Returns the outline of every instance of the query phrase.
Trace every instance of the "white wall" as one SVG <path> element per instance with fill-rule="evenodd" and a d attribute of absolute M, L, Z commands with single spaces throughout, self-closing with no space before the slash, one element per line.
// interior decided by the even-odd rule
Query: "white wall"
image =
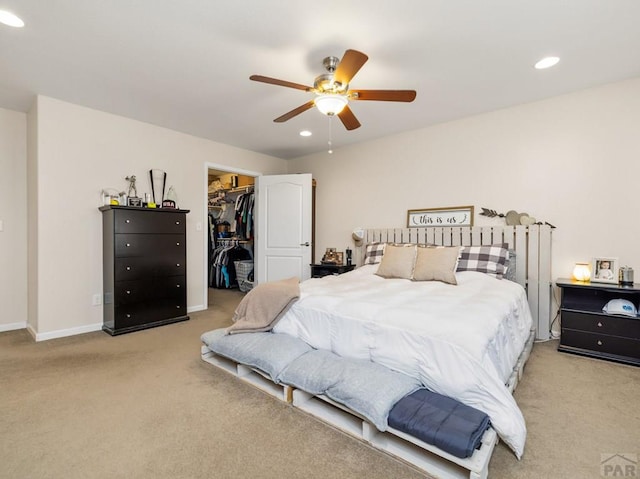
<path fill-rule="evenodd" d="M 27 126 L 25 114 L 0 108 L 0 220 L 2 224 L 0 235 L 0 331 L 26 327 L 27 315 L 27 216 L 26 175 L 27 153 L 26 130 Z"/>
<path fill-rule="evenodd" d="M 311 172 L 317 181 L 317 215 L 316 256 L 320 257 L 326 247 L 344 248 L 351 244 L 350 233 L 354 227 L 404 227 L 408 209 L 472 205 L 476 207 L 476 224 L 494 223 L 477 214 L 482 206 L 504 213 L 512 209 L 529 214 L 557 226 L 553 234 L 553 274 L 557 277 L 570 277 L 574 261 L 591 261 L 593 255 L 618 257 L 622 265 L 630 265 L 640 272 L 640 250 L 637 246 L 640 226 L 640 78 L 464 119 L 344 148 L 334 148 L 334 154 L 320 153 L 292 161 L 288 172 Z"/>
<path fill-rule="evenodd" d="M 286 161 L 191 136 L 167 129 L 45 97 L 39 96 L 33 114 L 37 113 L 37 120 L 30 120 L 30 129 L 37 125 L 37 135 L 32 135 L 37 151 L 36 163 L 29 171 L 38 176 L 29 180 L 38 192 L 30 192 L 29 197 L 36 202 L 37 247 L 29 256 L 37 259 L 37 291 L 30 300 L 30 327 L 38 340 L 97 329 L 102 326 L 102 307 L 92 306 L 92 295 L 102 292 L 102 222 L 99 208 L 102 188 L 114 188 L 120 191 L 127 189 L 126 175 L 137 175 L 138 196 L 151 191 L 147 171 L 158 168 L 167 172 L 167 188 L 173 184 L 179 199 L 179 207 L 191 210 L 187 217 L 187 234 L 188 310 L 203 309 L 207 286 L 204 281 L 206 264 L 205 249 L 206 213 L 205 179 L 207 162 L 267 174 L 285 173 Z M 205 230 L 197 231 L 198 222 Z"/>

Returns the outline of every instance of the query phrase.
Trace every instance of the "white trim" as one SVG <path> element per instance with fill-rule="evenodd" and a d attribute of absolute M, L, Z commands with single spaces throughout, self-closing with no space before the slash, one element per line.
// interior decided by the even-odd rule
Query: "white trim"
<path fill-rule="evenodd" d="M 204 254 L 205 262 L 208 261 L 208 188 L 208 174 L 210 169 L 222 171 L 229 173 L 235 173 L 256 178 L 264 173 L 252 171 L 230 166 L 207 162 L 204 165 L 204 203 L 205 203 L 202 233 L 204 237 Z M 203 305 L 202 310 L 206 310 L 208 307 L 208 290 L 209 286 L 208 279 L 209 266 L 207 263 L 204 269 L 203 282 L 204 287 L 203 300 Z"/>
<path fill-rule="evenodd" d="M 28 322 L 24 321 L 22 322 L 18 322 L 6 324 L 0 324 L 0 333 L 3 332 L 21 329 L 25 329 L 27 327 L 27 323 Z"/>
<path fill-rule="evenodd" d="M 206 305 L 200 304 L 201 305 L 192 306 L 187 308 L 187 313 L 191 313 L 205 310 L 207 309 Z"/>
<path fill-rule="evenodd" d="M 103 323 L 102 322 L 89 325 L 59 330 L 43 333 L 35 332 L 31 326 L 26 327 L 34 338 L 36 342 L 65 337 L 92 332 L 98 331 L 102 330 Z"/>

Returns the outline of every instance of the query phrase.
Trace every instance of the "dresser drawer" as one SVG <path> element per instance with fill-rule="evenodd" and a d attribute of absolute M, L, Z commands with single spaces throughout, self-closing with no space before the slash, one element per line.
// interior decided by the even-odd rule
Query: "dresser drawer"
<path fill-rule="evenodd" d="M 563 329 L 561 336 L 561 345 L 571 347 L 607 354 L 611 354 L 619 356 L 623 356 L 631 358 L 640 359 L 640 341 L 632 339 L 585 332 L 568 329 Z"/>
<path fill-rule="evenodd" d="M 159 211 L 154 214 L 150 214 L 146 211 L 120 209 L 115 211 L 114 220 L 115 233 L 138 233 L 161 234 L 184 234 L 186 231 L 186 216 L 184 213 Z"/>
<path fill-rule="evenodd" d="M 128 305 L 119 306 L 115 308 L 114 316 L 116 329 L 127 328 L 164 321 L 186 316 L 187 312 L 186 303 L 173 302 L 167 299 L 150 302 L 145 302 Z"/>
<path fill-rule="evenodd" d="M 185 256 L 183 252 L 167 256 L 155 257 L 144 256 L 130 257 L 120 257 L 115 259 L 114 265 L 115 281 L 127 281 L 168 276 L 184 276 L 186 273 Z"/>
<path fill-rule="evenodd" d="M 144 302 L 150 302 L 167 300 L 181 303 L 186 297 L 186 276 L 171 276 L 156 280 L 119 281 L 115 283 L 114 298 L 115 306 L 126 305 Z"/>
<path fill-rule="evenodd" d="M 563 329 L 568 329 L 608 335 L 621 336 L 632 339 L 640 340 L 640 319 L 628 318 L 617 316 L 608 316 L 600 314 L 593 314 L 581 312 L 562 310 L 561 323 Z"/>
<path fill-rule="evenodd" d="M 115 234 L 115 254 L 116 258 L 123 257 L 146 256 L 155 258 L 164 257 L 172 258 L 177 260 L 185 257 L 186 253 L 185 245 L 186 235 L 158 235 L 136 234 Z"/>

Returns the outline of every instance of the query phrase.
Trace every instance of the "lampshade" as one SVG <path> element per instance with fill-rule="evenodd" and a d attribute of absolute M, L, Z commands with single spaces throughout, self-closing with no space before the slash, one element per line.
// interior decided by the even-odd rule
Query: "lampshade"
<path fill-rule="evenodd" d="M 589 263 L 576 263 L 573 270 L 573 278 L 578 281 L 589 282 L 591 277 L 591 272 Z"/>
<path fill-rule="evenodd" d="M 315 105 L 320 112 L 326 115 L 331 116 L 339 114 L 344 108 L 348 104 L 348 100 L 346 96 L 337 94 L 328 94 L 320 94 L 316 97 L 315 101 Z"/>

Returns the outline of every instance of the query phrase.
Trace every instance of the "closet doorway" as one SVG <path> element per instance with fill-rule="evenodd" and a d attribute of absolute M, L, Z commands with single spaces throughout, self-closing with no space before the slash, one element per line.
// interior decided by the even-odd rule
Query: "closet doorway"
<path fill-rule="evenodd" d="M 211 293 L 224 295 L 224 291 L 249 291 L 253 285 L 253 270 L 255 227 L 254 214 L 255 192 L 255 179 L 260 173 L 232 168 L 214 164 L 206 164 L 206 201 L 205 242 L 206 253 L 205 282 L 206 286 L 205 305 L 209 307 Z"/>

